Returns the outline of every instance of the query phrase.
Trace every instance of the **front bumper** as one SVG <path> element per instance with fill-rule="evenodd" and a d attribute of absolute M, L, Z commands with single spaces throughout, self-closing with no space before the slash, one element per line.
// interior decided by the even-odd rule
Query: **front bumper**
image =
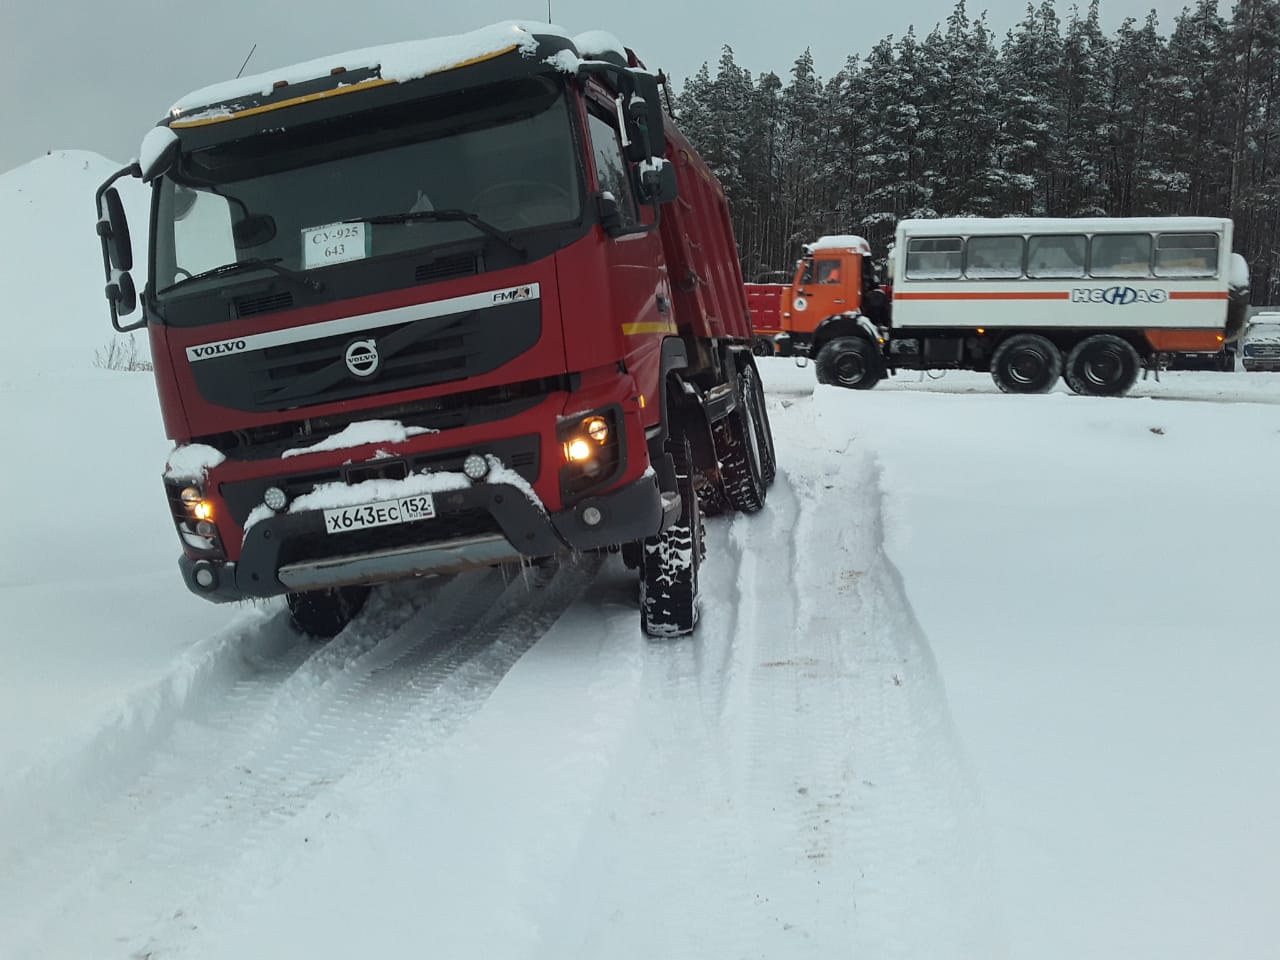
<path fill-rule="evenodd" d="M 653 536 L 679 517 L 679 499 L 660 494 L 655 476 L 649 474 L 613 492 L 580 500 L 571 508 L 549 515 L 514 485 L 480 483 L 468 488 L 435 494 L 436 518 L 406 524 L 335 534 L 325 533 L 322 510 L 278 515 L 254 524 L 246 535 L 238 563 L 182 556 L 178 562 L 185 582 L 194 593 L 218 603 L 354 584 L 369 584 L 559 553 L 566 550 L 585 551 Z M 593 508 L 600 520 L 590 525 L 583 517 Z"/>
<path fill-rule="evenodd" d="M 1265 358 L 1243 357 L 1242 364 L 1246 371 L 1280 371 L 1280 357 L 1269 357 Z"/>

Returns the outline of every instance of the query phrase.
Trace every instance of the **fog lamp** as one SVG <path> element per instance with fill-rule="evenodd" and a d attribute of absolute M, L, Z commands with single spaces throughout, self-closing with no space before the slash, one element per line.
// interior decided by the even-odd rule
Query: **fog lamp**
<path fill-rule="evenodd" d="M 274 511 L 280 511 L 288 504 L 287 496 L 284 490 L 278 487 L 273 486 L 266 489 L 264 493 L 264 501 L 267 506 Z"/>
<path fill-rule="evenodd" d="M 181 491 L 180 498 L 182 503 L 189 508 L 192 507 L 203 499 L 203 494 L 197 487 L 187 487 Z"/>
<path fill-rule="evenodd" d="M 192 506 L 192 515 L 199 521 L 212 521 L 214 513 L 213 504 L 207 500 L 201 500 Z"/>
<path fill-rule="evenodd" d="M 466 457 L 463 464 L 463 471 L 466 476 L 473 481 L 477 481 L 482 479 L 489 473 L 489 463 L 487 458 L 478 454 L 473 453 Z"/>
<path fill-rule="evenodd" d="M 603 517 L 601 510 L 595 506 L 589 506 L 582 510 L 581 518 L 585 525 L 593 527 L 596 526 L 602 521 Z"/>

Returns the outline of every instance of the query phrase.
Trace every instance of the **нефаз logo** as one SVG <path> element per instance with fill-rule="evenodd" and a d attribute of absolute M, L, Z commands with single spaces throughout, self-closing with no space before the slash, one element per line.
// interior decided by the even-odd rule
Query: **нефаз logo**
<path fill-rule="evenodd" d="M 1116 285 L 1108 288 L 1076 288 L 1072 290 L 1071 301 L 1075 303 L 1102 303 L 1121 306 L 1136 303 L 1165 303 L 1168 297 L 1167 290 L 1155 289 L 1146 290 L 1133 287 Z"/>
<path fill-rule="evenodd" d="M 352 374 L 358 377 L 367 377 L 375 373 L 378 368 L 380 360 L 375 340 L 373 338 L 354 341 L 348 345 L 345 351 L 345 363 Z"/>

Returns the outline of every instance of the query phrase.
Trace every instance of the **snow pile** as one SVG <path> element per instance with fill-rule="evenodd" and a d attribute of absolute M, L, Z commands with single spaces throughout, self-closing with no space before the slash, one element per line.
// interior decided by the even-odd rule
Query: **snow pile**
<path fill-rule="evenodd" d="M 429 428 L 412 426 L 406 427 L 400 421 L 390 420 L 356 421 L 342 430 L 311 446 L 287 450 L 281 455 L 286 458 L 300 456 L 312 453 L 357 447 L 372 444 L 402 442 L 411 437 L 440 431 Z"/>
<path fill-rule="evenodd" d="M 102 182 L 122 165 L 90 152 L 66 150 L 54 152 L 0 175 L 0 221 L 9 226 L 0 233 L 0 277 L 3 281 L 11 329 L 23 330 L 24 345 L 21 362 L 8 364 L 0 372 L 0 384 L 52 377 L 69 370 L 86 370 L 94 364 L 95 353 L 104 354 L 114 335 L 109 321 L 100 243 L 95 230 L 97 214 L 93 195 Z M 140 291 L 146 282 L 145 229 L 148 219 L 149 192 L 138 181 L 128 178 L 117 183 L 132 225 L 135 259 L 134 280 Z M 140 359 L 150 358 L 145 331 L 134 335 Z M 136 312 L 127 321 L 141 316 Z"/>
<path fill-rule="evenodd" d="M 208 471 L 225 461 L 225 455 L 213 447 L 203 444 L 177 445 L 168 456 L 165 474 L 166 478 L 174 480 L 183 480 L 202 481 L 206 478 Z"/>

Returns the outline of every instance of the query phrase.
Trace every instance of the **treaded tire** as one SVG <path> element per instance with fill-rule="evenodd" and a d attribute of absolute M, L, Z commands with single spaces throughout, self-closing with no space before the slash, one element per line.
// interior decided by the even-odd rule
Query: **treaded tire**
<path fill-rule="evenodd" d="M 763 480 L 766 487 L 771 486 L 776 476 L 776 451 L 767 408 L 766 396 L 758 370 L 754 370 L 753 384 L 752 385 L 756 400 L 756 420 L 757 434 L 761 455 Z"/>
<path fill-rule="evenodd" d="M 1093 396 L 1122 396 L 1130 390 L 1138 378 L 1141 362 L 1138 353 L 1128 341 L 1111 334 L 1095 334 L 1081 341 L 1069 352 L 1063 375 L 1069 387 L 1078 394 Z"/>
<path fill-rule="evenodd" d="M 747 513 L 754 513 L 763 508 L 767 494 L 767 482 L 765 478 L 765 453 L 761 444 L 759 394 L 756 385 L 758 378 L 753 367 L 748 366 L 738 374 L 738 403 L 734 410 L 717 425 L 715 431 L 716 450 L 720 465 L 720 475 L 724 498 L 732 508 Z"/>
<path fill-rule="evenodd" d="M 348 586 L 330 589 L 293 593 L 286 595 L 292 623 L 298 631 L 313 638 L 328 639 L 339 633 L 362 609 L 370 592 L 369 586 Z"/>
<path fill-rule="evenodd" d="M 824 345 L 815 359 L 815 372 L 819 383 L 834 385 L 857 390 L 872 389 L 881 379 L 880 363 L 873 344 L 863 337 L 837 337 Z"/>
<path fill-rule="evenodd" d="M 642 543 L 640 574 L 640 606 L 642 630 L 650 637 L 665 638 L 688 635 L 693 632 L 698 620 L 698 574 L 704 550 L 701 513 L 692 478 L 692 457 L 687 440 L 680 436 L 672 436 L 670 443 L 682 505 L 681 514 L 677 522 L 657 536 L 646 538 Z"/>
<path fill-rule="evenodd" d="M 1062 357 L 1057 347 L 1045 337 L 1034 334 L 1016 334 L 1009 337 L 998 346 L 991 358 L 991 375 L 997 386 L 1005 393 L 1024 394 L 1040 394 L 1049 392 L 1062 374 Z"/>

